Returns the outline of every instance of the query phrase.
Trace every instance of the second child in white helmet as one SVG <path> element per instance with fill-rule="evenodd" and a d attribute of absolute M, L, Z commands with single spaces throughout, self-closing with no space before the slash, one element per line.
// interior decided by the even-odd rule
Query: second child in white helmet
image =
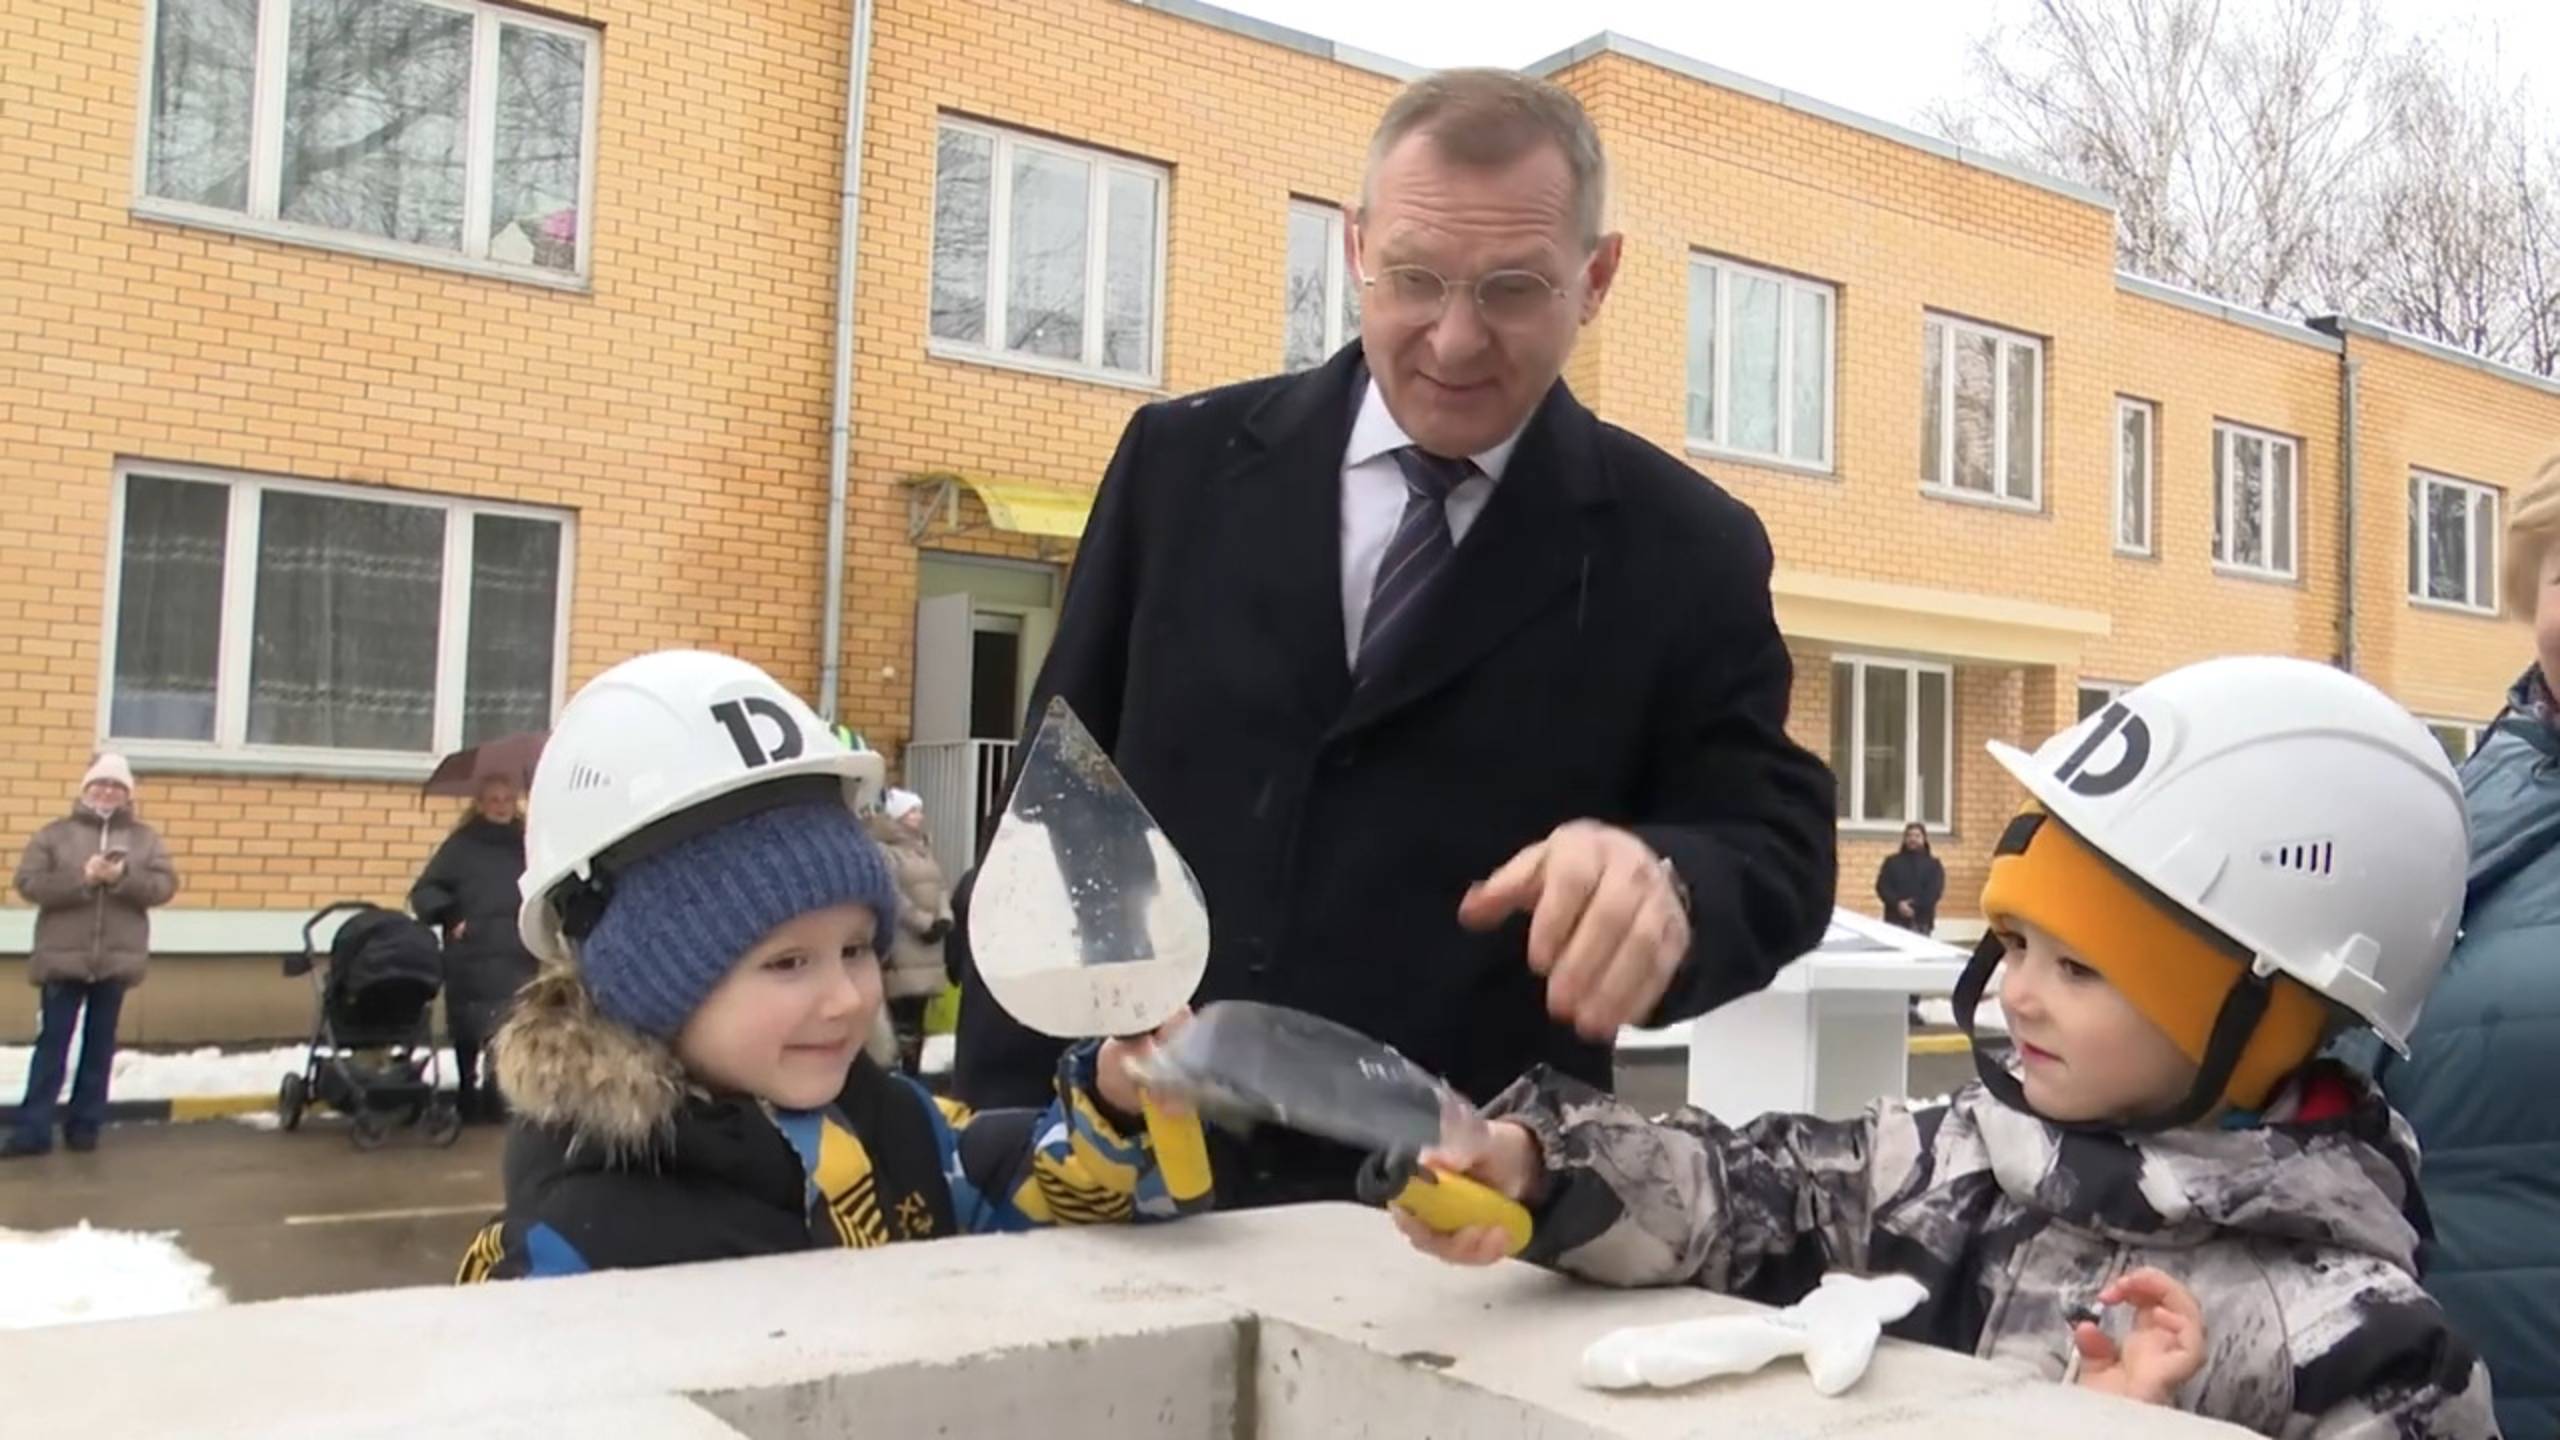
<path fill-rule="evenodd" d="M 2001 838 L 1981 904 L 1992 929 L 1956 996 L 1964 1022 L 1996 978 L 2013 1046 L 2005 1062 L 1976 1049 L 1980 1079 L 1939 1106 L 1883 1098 L 1854 1120 L 1776 1113 L 1735 1125 L 1690 1108 L 1658 1122 L 1562 1076 L 1535 1070 L 1491 1105 L 1493 1142 L 1477 1155 L 1443 1158 L 1531 1205 L 1537 1232 L 1525 1258 L 1611 1285 L 1689 1283 L 1774 1304 L 1793 1303 L 1826 1271 L 1913 1276 L 1929 1297 L 1886 1332 L 2283 1437 L 2474 1440 L 2496 1435 L 2487 1374 L 2414 1275 L 2426 1224 L 2408 1128 L 2360 1077 L 2314 1057 L 2332 1029 L 2356 1023 L 2403 1045 L 2451 944 L 2462 893 L 2466 827 L 2455 777 L 2423 727 L 2365 682 L 2308 661 L 2243 657 L 2165 674 L 2029 754 L 1992 746 L 2031 800 Z M 1418 1248 L 1477 1264 L 1502 1253 L 1498 1231 L 1441 1236 L 1399 1219 Z"/>
<path fill-rule="evenodd" d="M 1047 1110 L 969 1112 L 863 1054 L 883 999 L 879 949 L 893 932 L 899 903 L 891 871 L 859 815 L 879 789 L 880 757 L 848 748 L 801 702 L 754 665 L 719 654 L 669 650 L 625 661 L 592 680 L 565 707 L 532 780 L 521 933 L 545 967 L 495 1041 L 496 1069 L 516 1111 L 504 1165 L 505 1214 L 481 1231 L 461 1266 L 462 1281 L 533 1277 L 1064 1224 L 1171 1218 L 1178 1211 L 1158 1173 L 1131 1066 L 1151 1042 L 1116 1040 L 1069 1050 Z"/>

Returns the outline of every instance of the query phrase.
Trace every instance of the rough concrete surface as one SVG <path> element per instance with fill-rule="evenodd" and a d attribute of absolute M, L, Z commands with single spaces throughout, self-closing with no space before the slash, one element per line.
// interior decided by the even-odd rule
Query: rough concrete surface
<path fill-rule="evenodd" d="M 1197 1219 L 1164 1228 L 1090 1230 L 804 1255 L 465 1290 L 416 1289 L 259 1304 L 191 1315 L 24 1332 L 0 1345 L 0 1384 L 10 1434 L 113 1436 L 401 1437 L 534 1434 L 635 1440 L 1016 1434 L 1283 1440 L 1434 1436 L 1577 1440 L 1587 1437 L 1977 1437 L 2022 1426 L 2084 1440 L 2162 1440 L 2237 1432 L 2158 1409 L 2129 1405 L 1921 1347 L 1888 1342 L 1857 1390 L 1826 1400 L 1787 1365 L 1673 1394 L 1601 1394 L 1573 1383 L 1580 1348 L 1609 1329 L 1735 1309 L 1743 1303 L 1691 1290 L 1608 1292 L 1519 1265 L 1460 1271 L 1415 1256 L 1373 1210 L 1317 1206 Z"/>

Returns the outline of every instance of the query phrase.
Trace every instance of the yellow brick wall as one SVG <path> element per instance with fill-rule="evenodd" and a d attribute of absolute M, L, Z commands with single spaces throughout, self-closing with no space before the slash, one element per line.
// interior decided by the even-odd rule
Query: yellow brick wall
<path fill-rule="evenodd" d="M 547 8 L 604 26 L 592 293 L 578 294 L 135 219 L 130 208 L 146 0 L 0 0 L 0 339 L 0 546 L 18 562 L 0 587 L 0 688 L 11 697 L 0 752 L 0 835 L 21 835 L 64 808 L 96 735 L 112 464 L 127 456 L 560 507 L 577 514 L 568 660 L 571 684 L 629 652 L 685 642 L 735 649 L 803 688 L 815 684 L 835 195 L 847 25 L 842 7 L 774 0 L 556 0 Z M 340 895 L 399 896 L 452 814 L 402 785 L 145 774 L 142 807 L 175 845 L 189 906 L 300 907 Z"/>
<path fill-rule="evenodd" d="M 2503 528 L 2511 498 L 2529 483 L 2536 465 L 2560 448 L 2560 396 L 2395 346 L 2351 335 L 2351 353 L 2359 362 L 2359 620 L 2360 668 L 2422 715 L 2479 723 L 2496 713 L 2507 689 L 2533 657 L 2532 637 L 2523 618 L 2473 616 L 2414 604 L 2408 596 L 2408 480 L 2413 468 L 2484 484 L 2501 492 L 2500 523 Z"/>
<path fill-rule="evenodd" d="M 2110 413 L 2100 317 L 2112 303 L 2111 220 L 2105 211 L 1613 54 L 1571 68 L 1559 81 L 1584 95 L 1609 147 L 1615 178 L 1614 216 L 1628 252 L 1597 338 L 1605 350 L 1594 408 L 1676 454 L 1683 452 L 1689 255 L 1705 251 L 1838 286 L 1835 472 L 1826 478 L 1711 457 L 1696 463 L 1760 512 L 1782 562 L 1842 575 L 2099 607 L 2103 548 L 2102 445 Z M 1949 312 L 2048 340 L 2043 513 L 2027 514 L 1921 494 L 1923 311 Z M 2035 567 L 2002 562 L 2031 549 Z"/>
<path fill-rule="evenodd" d="M 556 0 L 549 8 L 604 27 L 592 292 L 572 293 L 135 219 L 130 204 L 145 0 L 0 0 L 0 426 L 0 541 L 21 563 L 1 581 L 0 837 L 59 812 L 95 736 L 112 467 L 120 456 L 559 507 L 576 513 L 569 683 L 632 651 L 685 642 L 733 649 L 815 689 L 847 0 Z M 1706 251 L 1838 285 L 1835 471 L 1822 477 L 1704 457 L 1695 463 L 1761 512 L 1789 568 L 2107 613 L 2115 629 L 2063 666 L 1960 665 L 1949 912 L 1966 910 L 1989 842 L 2018 799 L 1980 747 L 1991 736 L 2031 744 L 2070 719 L 2075 679 L 2137 680 L 2218 650 L 2280 648 L 2324 659 L 2335 651 L 2339 556 L 2337 356 L 2118 289 L 2105 209 L 1611 53 L 1563 72 L 1600 123 L 1616 169 L 1611 214 L 1628 250 L 1617 290 L 1568 372 L 1588 404 L 1680 453 L 1689 254 Z M 877 12 L 864 164 L 842 710 L 893 753 L 908 725 L 916 569 L 905 478 L 929 471 L 1090 484 L 1135 404 L 1271 371 L 1280 363 L 1287 203 L 1352 197 L 1369 128 L 1396 84 L 1384 76 L 1115 0 L 881 0 Z M 926 323 L 937 118 L 946 113 L 1128 154 L 1168 167 L 1162 389 L 1152 392 L 933 356 Z M 2520 626 L 2414 610 L 2405 601 L 2405 477 L 2411 464 L 2512 488 L 2560 427 L 2560 397 L 2363 339 L 2359 632 L 2364 670 L 2428 713 L 2483 714 L 2526 652 Z M 397 784 L 151 774 L 145 803 L 180 851 L 190 905 L 285 908 L 401 892 L 451 814 Z M 2023 513 L 1924 496 L 1919 471 L 1923 311 L 1956 313 L 2046 340 L 2042 507 Z M 2298 584 L 2217 576 L 2210 562 L 2211 426 L 2221 416 L 2303 439 Z M 2160 402 L 2158 556 L 2112 553 L 2115 396 Z M 1828 754 L 1828 646 L 1799 643 L 1794 732 Z M 930 549 L 1064 561 L 1068 551 L 989 533 L 975 504 Z M 1844 842 L 1842 895 L 1864 904 L 1883 839 Z"/>
<path fill-rule="evenodd" d="M 2107 521 L 2103 584 L 2092 604 L 2113 616 L 2113 634 L 2087 647 L 2081 672 L 2094 680 L 2135 683 L 2211 655 L 2274 650 L 2326 661 L 2336 656 L 2340 564 L 2338 355 L 2143 296 L 2117 292 L 2105 315 L 2114 330 L 2109 380 L 2090 482 Z M 2213 563 L 2215 428 L 2224 421 L 2297 440 L 2296 579 L 2283 582 L 2224 572 Z M 2153 550 L 2147 558 L 2112 553 L 2115 396 L 2148 400 L 2155 406 Z"/>
<path fill-rule="evenodd" d="M 1088 486 L 1099 479 L 1132 409 L 1147 400 L 1273 372 L 1282 361 L 1287 208 L 1293 196 L 1338 202 L 1355 197 L 1368 130 L 1396 86 L 1390 79 L 1111 0 L 890 0 L 878 7 L 865 162 L 857 373 L 861 413 L 854 440 L 856 592 L 848 601 L 846 715 L 877 741 L 895 745 L 908 728 L 915 581 L 901 478 L 934 469 Z M 1169 167 L 1161 389 L 1153 392 L 932 356 L 926 345 L 937 119 L 948 114 L 1121 153 Z M 979 545 L 980 552 L 1031 556 L 1027 548 Z"/>

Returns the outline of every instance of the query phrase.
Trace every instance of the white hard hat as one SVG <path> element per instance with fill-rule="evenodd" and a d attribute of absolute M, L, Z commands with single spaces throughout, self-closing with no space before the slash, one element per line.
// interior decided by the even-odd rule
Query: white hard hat
<path fill-rule="evenodd" d="M 2252 953 L 2258 974 L 2285 974 L 2361 1018 L 2402 1052 L 2456 936 L 2467 868 L 2468 829 L 2459 782 L 2439 745 L 2409 713 L 2367 682 L 2320 663 L 2281 657 L 2237 657 L 2192 664 L 2146 683 L 2029 754 L 1994 740 L 1989 750 L 2049 814 L 2122 869 Z"/>
<path fill-rule="evenodd" d="M 751 813 L 760 795 L 801 795 L 834 781 L 849 808 L 864 809 L 881 784 L 884 766 L 877 752 L 849 750 L 810 708 L 761 669 L 738 658 L 704 651 L 672 650 L 641 655 L 611 667 L 582 687 L 563 710 L 543 750 L 528 793 L 520 930 L 526 947 L 544 960 L 566 960 L 568 932 L 582 928 L 560 913 L 565 881 L 599 882 L 599 861 L 608 870 L 660 847 L 650 842 L 666 820 L 706 807 L 716 819 Z"/>

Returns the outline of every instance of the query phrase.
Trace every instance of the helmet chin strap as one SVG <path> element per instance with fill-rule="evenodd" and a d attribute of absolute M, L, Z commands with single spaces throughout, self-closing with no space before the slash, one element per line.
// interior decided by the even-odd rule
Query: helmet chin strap
<path fill-rule="evenodd" d="M 2153 1133 L 2187 1127 L 2211 1113 L 2222 1101 L 2236 1067 L 2268 1005 L 2270 982 L 2245 968 L 2225 998 L 2217 1016 L 2197 1078 L 2186 1097 L 2163 1112 L 2121 1121 L 2096 1120 L 2064 1121 L 2042 1113 L 2029 1102 L 2020 1078 L 1986 1052 L 1977 1033 L 1975 1015 L 1991 974 L 2006 952 L 1999 938 L 1988 935 L 1977 948 L 1951 997 L 1954 1019 L 1971 1046 L 1977 1074 L 1986 1090 L 2002 1103 L 2059 1129 L 2078 1133 L 2134 1132 Z"/>
<path fill-rule="evenodd" d="M 1987 934 L 1975 950 L 1951 997 L 1951 1011 L 1972 1050 L 1977 1074 L 1987 1091 L 2003 1104 L 2066 1131 L 2085 1133 L 2124 1132 L 2154 1133 L 2186 1127 L 2212 1113 L 2223 1101 L 2233 1074 L 2268 1008 L 2274 983 L 2243 956 L 2237 956 L 2238 976 L 2219 1008 L 2195 1081 L 2186 1097 L 2163 1112 L 2127 1120 L 2062 1121 L 2037 1111 L 2027 1098 L 2021 1079 L 1986 1053 L 1977 1034 L 1975 1016 L 1991 976 L 2007 950 L 1996 934 Z M 2049 816 L 2033 813 L 2016 817 L 2001 837 L 1995 854 L 2022 854 Z M 2187 912 L 2092 848 L 2123 881 L 2138 888 L 2147 899 L 2183 917 Z M 2230 941 L 2208 931 L 2200 931 L 2225 951 L 2232 949 Z"/>

